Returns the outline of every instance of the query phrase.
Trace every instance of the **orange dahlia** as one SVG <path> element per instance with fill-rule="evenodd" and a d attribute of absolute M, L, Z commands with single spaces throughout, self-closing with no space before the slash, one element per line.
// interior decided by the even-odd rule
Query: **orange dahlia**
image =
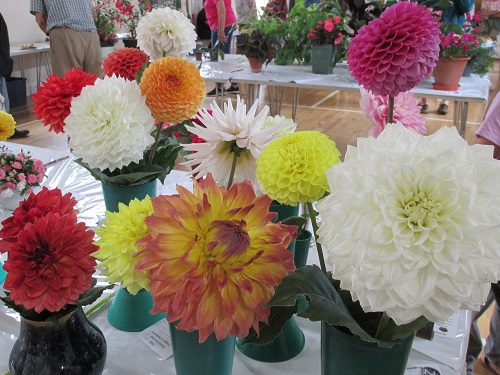
<path fill-rule="evenodd" d="M 108 76 L 112 76 L 114 74 L 120 77 L 130 80 L 135 80 L 136 75 L 137 73 L 145 63 L 148 58 L 147 54 L 136 48 L 120 48 L 109 54 L 103 61 L 103 73 Z"/>
<path fill-rule="evenodd" d="M 206 179 L 195 183 L 193 194 L 181 186 L 177 186 L 178 194 L 152 198 L 154 214 L 145 219 L 151 233 L 138 242 L 144 246 L 143 255 L 136 268 L 141 271 L 150 270 L 151 290 L 154 300 L 152 313 L 167 312 L 167 321 L 172 322 L 178 321 L 177 328 L 191 332 L 199 330 L 199 343 L 204 341 L 214 332 L 218 341 L 230 335 L 240 337 L 248 334 L 251 326 L 259 333 L 259 321 L 268 322 L 269 309 L 264 306 L 274 294 L 274 289 L 284 277 L 295 269 L 292 253 L 286 249 L 298 227 L 272 223 L 275 214 L 269 212 L 271 199 L 265 195 L 257 196 L 249 181 L 235 184 L 228 190 L 218 187 L 210 173 Z"/>
<path fill-rule="evenodd" d="M 140 83 L 142 94 L 146 96 L 146 103 L 149 107 L 154 118 L 167 123 L 180 122 L 193 117 L 202 106 L 205 95 L 205 84 L 196 65 L 181 58 L 169 56 L 160 59 L 154 62 L 145 70 Z"/>

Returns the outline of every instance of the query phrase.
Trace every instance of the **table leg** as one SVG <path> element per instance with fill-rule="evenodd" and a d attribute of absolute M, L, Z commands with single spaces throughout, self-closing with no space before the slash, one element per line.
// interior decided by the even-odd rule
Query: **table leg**
<path fill-rule="evenodd" d="M 292 119 L 295 123 L 296 117 L 296 113 L 297 113 L 299 97 L 300 89 L 298 88 L 294 88 L 293 98 L 292 111 Z"/>
<path fill-rule="evenodd" d="M 260 91 L 260 85 L 256 84 L 248 84 L 247 86 L 248 102 L 247 104 L 250 108 L 255 102 L 256 98 L 255 91 Z"/>
<path fill-rule="evenodd" d="M 281 109 L 281 105 L 283 98 L 284 91 L 284 87 L 281 87 L 272 85 L 268 85 L 268 93 L 269 99 L 270 115 L 273 116 L 280 115 Z"/>
<path fill-rule="evenodd" d="M 454 110 L 453 123 L 460 135 L 465 138 L 467 120 L 468 112 L 468 108 L 469 102 L 455 101 L 454 104 Z"/>
<path fill-rule="evenodd" d="M 51 69 L 51 65 L 48 52 L 43 52 L 42 55 L 42 59 L 44 64 L 47 77 L 51 75 L 52 73 Z"/>

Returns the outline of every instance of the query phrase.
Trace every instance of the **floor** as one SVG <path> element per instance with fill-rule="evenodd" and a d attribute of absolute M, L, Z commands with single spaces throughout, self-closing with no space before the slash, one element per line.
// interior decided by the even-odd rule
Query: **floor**
<path fill-rule="evenodd" d="M 364 137 L 370 128 L 370 124 L 359 108 L 360 93 L 332 91 L 308 90 L 301 90 L 300 95 L 296 121 L 298 125 L 298 130 L 318 130 L 326 134 L 335 141 L 343 157 L 347 145 L 355 145 L 357 137 Z M 52 133 L 38 121 L 32 112 L 32 103 L 29 99 L 27 105 L 13 109 L 12 113 L 19 128 L 28 129 L 30 133 L 29 137 L 10 141 L 18 143 L 60 150 L 67 150 L 67 139 L 65 135 Z M 453 103 L 449 103 L 449 111 L 447 115 L 436 114 L 439 102 L 435 100 L 428 100 L 430 113 L 426 115 L 428 134 L 431 134 L 442 126 L 452 126 L 453 108 Z M 481 122 L 487 109 L 487 104 L 470 104 L 467 128 L 465 138 L 471 144 L 475 142 L 474 132 Z M 491 83 L 490 102 L 500 88 L 499 79 L 500 60 L 497 60 L 489 75 Z M 291 118 L 293 91 L 285 89 L 282 102 L 281 115 Z M 489 318 L 491 314 L 491 308 L 480 320 L 479 325 L 483 337 L 487 337 Z M 260 89 L 260 97 L 264 105 L 268 97 L 267 88 L 263 85 Z M 209 107 L 215 97 L 207 97 L 204 103 L 204 107 Z M 473 373 L 480 375 L 487 375 L 492 374 L 479 369 Z M 212 89 L 214 85 L 207 85 L 207 92 Z M 235 99 L 237 95 L 231 94 L 227 98 Z M 240 92 L 246 92 L 245 87 L 241 87 Z"/>

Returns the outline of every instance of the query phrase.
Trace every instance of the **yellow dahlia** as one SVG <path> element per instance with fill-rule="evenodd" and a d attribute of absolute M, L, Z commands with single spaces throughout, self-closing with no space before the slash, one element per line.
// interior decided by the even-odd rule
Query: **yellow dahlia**
<path fill-rule="evenodd" d="M 14 134 L 15 130 L 15 125 L 16 123 L 12 115 L 4 111 L 0 110 L 0 141 L 3 141 L 9 138 Z"/>
<path fill-rule="evenodd" d="M 163 122 L 168 123 L 181 122 L 194 116 L 202 106 L 205 95 L 205 84 L 196 65 L 183 59 L 169 56 L 160 59 L 154 62 L 145 70 L 140 83 L 140 87 L 154 118 Z"/>
<path fill-rule="evenodd" d="M 100 237 L 95 243 L 100 249 L 92 255 L 102 262 L 97 266 L 104 269 L 102 274 L 108 277 L 110 283 L 121 283 L 122 287 L 127 289 L 131 294 L 135 295 L 139 290 L 144 289 L 149 290 L 149 277 L 148 272 L 144 271 L 141 272 L 134 269 L 141 257 L 134 255 L 143 247 L 137 246 L 136 241 L 147 235 L 149 231 L 144 221 L 145 218 L 153 213 L 153 209 L 150 197 L 148 196 L 142 200 L 134 199 L 127 205 L 120 203 L 118 212 L 106 211 L 106 219 L 101 228 L 95 232 Z"/>
<path fill-rule="evenodd" d="M 315 201 L 321 198 L 329 189 L 326 172 L 332 165 L 340 162 L 340 153 L 334 141 L 318 131 L 299 131 L 274 140 L 263 149 L 256 162 L 257 167 L 256 171 L 258 180 L 266 194 L 271 198 L 283 204 L 293 205 Z"/>
<path fill-rule="evenodd" d="M 251 326 L 258 332 L 260 320 L 267 323 L 270 310 L 264 306 L 274 294 L 274 287 L 280 283 L 282 278 L 294 270 L 293 254 L 286 249 L 298 228 L 270 222 L 275 214 L 268 211 L 272 199 L 264 195 L 257 196 L 249 181 L 232 185 L 230 189 L 218 186 L 210 173 L 205 180 L 195 183 L 193 194 L 181 186 L 177 186 L 178 194 L 153 198 L 154 214 L 145 219 L 151 233 L 139 242 L 146 245 L 136 269 L 150 272 L 151 290 L 154 300 L 153 313 L 166 312 L 168 322 L 179 321 L 177 328 L 191 332 L 199 330 L 199 342 L 203 342 L 214 332 L 218 341 L 230 335 L 240 337 L 248 334 Z"/>

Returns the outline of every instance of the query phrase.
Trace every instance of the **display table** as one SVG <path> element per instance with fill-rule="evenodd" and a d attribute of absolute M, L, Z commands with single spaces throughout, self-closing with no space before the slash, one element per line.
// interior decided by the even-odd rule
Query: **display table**
<path fill-rule="evenodd" d="M 26 78 L 25 71 L 25 67 L 24 56 L 35 55 L 36 72 L 37 82 L 37 86 L 40 86 L 41 80 L 41 72 L 42 66 L 44 66 L 48 77 L 51 73 L 51 65 L 49 55 L 50 50 L 50 46 L 49 42 L 44 42 L 42 43 L 33 43 L 34 48 L 22 48 L 22 45 L 14 44 L 10 46 L 10 56 L 13 58 L 17 58 L 19 62 L 20 73 L 23 78 Z"/>
<path fill-rule="evenodd" d="M 259 73 L 252 73 L 247 58 L 241 55 L 226 55 L 224 61 L 214 62 L 204 61 L 200 72 L 206 80 L 212 82 L 229 81 L 248 85 L 248 98 L 251 106 L 256 98 L 255 94 L 259 85 L 267 85 L 269 89 L 269 95 L 271 114 L 275 115 L 279 114 L 284 87 L 294 88 L 294 95 L 292 107 L 292 118 L 295 119 L 298 103 L 300 89 L 312 89 L 337 91 L 359 91 L 360 86 L 350 73 L 347 64 L 337 64 L 332 74 L 323 75 L 311 73 L 311 65 L 291 65 L 279 66 L 271 63 Z M 434 90 L 432 86 L 433 78 L 421 81 L 420 85 L 411 90 L 416 97 L 420 97 L 449 100 L 455 102 L 453 121 L 460 134 L 464 137 L 467 122 L 468 106 L 469 102 L 482 103 L 487 103 L 489 92 L 490 83 L 488 79 L 474 75 L 463 77 L 460 82 L 460 89 L 456 91 L 448 91 Z"/>
<path fill-rule="evenodd" d="M 107 303 L 88 316 L 103 332 L 106 338 L 108 353 L 104 374 L 109 375 L 135 374 L 166 375 L 174 375 L 175 371 L 173 358 L 163 359 L 139 338 L 139 333 L 123 332 L 111 327 L 106 318 Z M 60 160 L 69 154 L 33 147 L 22 146 L 23 150 L 30 151 L 33 156 L 42 159 L 45 163 L 54 162 L 47 169 L 48 178 L 44 184 L 52 188 L 59 187 L 63 192 L 71 192 L 78 201 L 77 207 L 80 211 L 79 218 L 95 228 L 105 211 L 100 184 L 84 169 L 72 161 L 71 157 Z M 432 341 L 416 338 L 411 352 L 406 375 L 423 375 L 421 367 L 429 367 L 439 370 L 441 375 L 465 375 L 465 357 L 471 314 L 466 311 L 460 311 L 455 320 L 456 329 L 452 337 L 435 337 Z M 248 358 L 236 350 L 233 371 L 234 375 L 252 375 L 256 374 L 275 375 L 309 375 L 320 374 L 320 324 L 296 317 L 298 323 L 304 333 L 306 341 L 304 350 L 296 357 L 288 361 L 279 363 L 263 363 Z M 10 352 L 19 332 L 19 315 L 0 303 L 0 374 L 4 374 L 8 369 L 8 360 Z M 168 175 L 164 185 L 158 184 L 158 194 L 173 194 L 177 183 L 189 188 L 193 185 L 185 172 L 174 171 Z M 311 248 L 308 264 L 318 263 L 315 250 Z M 1 143 L 7 145 L 13 152 L 20 149 L 19 144 Z M 2 220 L 10 215 L 10 212 L 0 212 Z M 100 285 L 106 281 L 97 273 Z M 1 254 L 0 258 L 6 260 L 6 254 Z M 104 295 L 109 295 L 113 291 L 106 291 Z M 0 287 L 0 295 L 4 289 Z"/>

